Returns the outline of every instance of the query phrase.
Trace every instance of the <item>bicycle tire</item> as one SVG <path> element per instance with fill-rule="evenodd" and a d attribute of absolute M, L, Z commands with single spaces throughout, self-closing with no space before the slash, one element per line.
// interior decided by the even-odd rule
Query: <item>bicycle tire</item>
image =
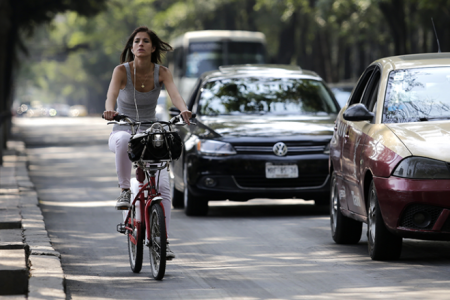
<path fill-rule="evenodd" d="M 165 220 L 164 212 L 162 208 L 160 203 L 153 203 L 150 208 L 150 231 L 151 235 L 150 238 L 151 240 L 149 248 L 150 258 L 150 263 L 153 277 L 157 280 L 162 280 L 164 276 L 165 272 L 166 264 L 166 254 L 167 240 Z"/>
<path fill-rule="evenodd" d="M 142 269 L 143 257 L 143 233 L 140 222 L 138 223 L 136 220 L 136 213 L 135 206 L 131 206 L 130 209 L 131 210 L 129 219 L 127 221 L 129 227 L 133 229 L 133 232 L 127 231 L 128 251 L 131 270 L 135 273 L 139 273 Z M 136 244 L 133 243 L 132 238 L 136 241 Z"/>

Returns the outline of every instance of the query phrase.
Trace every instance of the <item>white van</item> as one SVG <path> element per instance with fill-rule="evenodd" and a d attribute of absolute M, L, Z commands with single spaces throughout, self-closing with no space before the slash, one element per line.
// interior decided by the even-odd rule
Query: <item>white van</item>
<path fill-rule="evenodd" d="M 225 65 L 246 64 L 262 64 L 266 63 L 266 41 L 265 36 L 262 32 L 239 31 L 213 30 L 206 30 L 204 31 L 198 31 L 188 32 L 178 37 L 171 42 L 171 46 L 175 49 L 173 52 L 168 53 L 168 60 L 169 68 L 173 75 L 175 83 L 181 95 L 186 101 L 198 77 L 204 72 L 212 70 L 217 70 L 219 66 Z"/>

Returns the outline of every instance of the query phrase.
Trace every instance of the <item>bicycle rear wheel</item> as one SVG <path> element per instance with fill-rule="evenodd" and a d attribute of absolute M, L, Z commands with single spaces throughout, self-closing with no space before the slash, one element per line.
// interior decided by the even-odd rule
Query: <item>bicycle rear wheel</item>
<path fill-rule="evenodd" d="M 153 277 L 158 280 L 160 280 L 164 277 L 166 265 L 166 247 L 167 239 L 164 213 L 160 203 L 153 203 L 150 208 L 151 211 L 150 216 L 150 226 L 151 242 L 149 247 L 150 257 L 150 263 Z"/>
<path fill-rule="evenodd" d="M 130 209 L 131 210 L 129 219 L 127 221 L 127 227 L 132 228 L 132 232 L 128 231 L 127 232 L 128 249 L 130 265 L 131 268 L 134 273 L 138 273 L 141 271 L 143 260 L 143 234 L 142 230 L 141 223 L 136 220 L 136 211 L 135 206 L 131 206 Z"/>

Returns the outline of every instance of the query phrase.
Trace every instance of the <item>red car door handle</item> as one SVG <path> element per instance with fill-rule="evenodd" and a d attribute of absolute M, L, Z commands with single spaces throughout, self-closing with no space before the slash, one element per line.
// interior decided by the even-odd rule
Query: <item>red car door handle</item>
<path fill-rule="evenodd" d="M 349 129 L 347 129 L 345 134 L 344 137 L 345 139 L 349 138 Z"/>

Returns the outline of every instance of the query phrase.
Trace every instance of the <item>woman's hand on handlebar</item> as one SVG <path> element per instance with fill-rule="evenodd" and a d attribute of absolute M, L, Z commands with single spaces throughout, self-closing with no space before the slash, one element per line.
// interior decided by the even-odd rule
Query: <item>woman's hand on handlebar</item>
<path fill-rule="evenodd" d="M 114 120 L 114 116 L 118 115 L 119 113 L 115 111 L 104 111 L 103 116 L 103 118 L 110 121 Z"/>
<path fill-rule="evenodd" d="M 185 123 L 187 123 L 189 125 L 191 124 L 190 121 L 189 121 L 192 116 L 192 115 L 191 111 L 186 110 L 180 113 L 180 114 L 182 117 Z"/>

